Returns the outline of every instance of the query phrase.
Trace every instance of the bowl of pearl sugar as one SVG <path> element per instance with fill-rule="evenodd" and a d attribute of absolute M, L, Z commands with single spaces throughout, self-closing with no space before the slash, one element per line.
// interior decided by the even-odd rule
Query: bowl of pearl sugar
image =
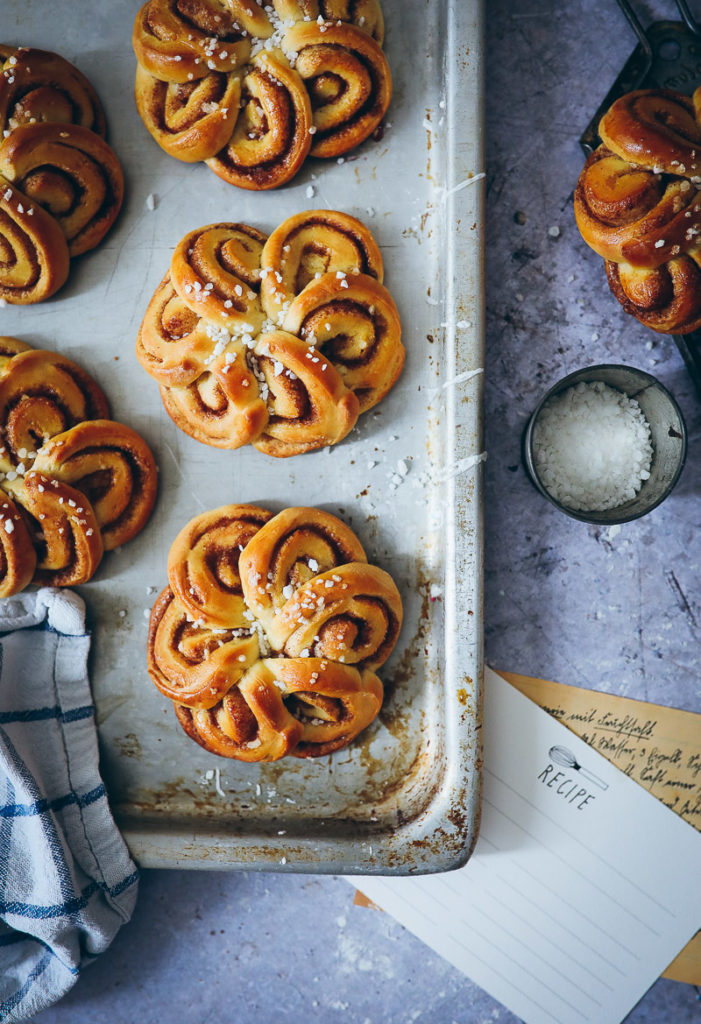
<path fill-rule="evenodd" d="M 687 434 L 684 420 L 675 399 L 655 377 L 637 368 L 614 364 L 601 364 L 578 370 L 562 379 L 546 393 L 529 420 L 524 436 L 524 459 L 531 479 L 540 492 L 565 514 L 586 523 L 606 525 L 620 524 L 647 514 L 669 495 L 678 480 L 686 458 Z"/>

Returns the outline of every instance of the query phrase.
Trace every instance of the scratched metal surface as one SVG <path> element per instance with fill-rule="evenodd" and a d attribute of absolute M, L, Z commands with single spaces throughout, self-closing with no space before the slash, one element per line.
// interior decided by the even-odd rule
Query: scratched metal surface
<path fill-rule="evenodd" d="M 118 224 L 98 250 L 72 265 L 69 283 L 54 299 L 40 306 L 0 310 L 1 331 L 69 355 L 94 374 L 109 396 L 114 417 L 130 423 L 150 442 L 160 465 L 160 494 L 154 517 L 139 539 L 105 557 L 97 577 L 83 589 L 94 629 L 92 668 L 104 773 L 115 812 L 134 854 L 143 866 L 232 867 L 344 872 L 440 871 L 464 861 L 476 836 L 479 803 L 478 738 L 482 643 L 481 540 L 481 411 L 482 374 L 454 380 L 482 366 L 482 182 L 457 188 L 482 167 L 480 3 L 412 4 L 386 0 L 387 52 L 394 78 L 394 95 L 383 140 L 366 144 L 342 164 L 311 161 L 290 186 L 274 193 L 251 194 L 227 186 L 202 165 L 183 165 L 159 150 L 139 121 L 132 98 L 134 62 L 129 39 L 137 0 L 117 0 L 84 13 L 80 5 L 62 5 L 60 14 L 51 0 L 2 0 L 0 38 L 61 51 L 91 78 L 107 110 L 109 138 L 125 168 L 128 196 Z M 198 511 L 231 501 L 256 502 L 275 510 L 294 504 L 322 505 L 354 526 L 371 559 L 394 574 L 404 598 L 406 621 L 397 649 L 382 673 L 389 694 L 379 718 L 354 746 L 330 758 L 248 766 L 209 755 L 187 739 L 145 672 L 146 611 L 165 582 L 166 553 L 178 529 Z M 296 210 L 316 207 L 342 208 L 367 221 L 382 247 L 388 285 L 401 311 L 408 356 L 404 375 L 389 397 L 336 449 L 278 462 L 250 449 L 227 453 L 199 445 L 177 430 L 162 408 L 156 387 L 135 361 L 134 340 L 144 309 L 180 237 L 192 227 L 219 220 L 243 221 L 269 231 Z M 396 491 L 388 484 L 401 458 L 411 469 Z M 443 589 L 440 597 L 430 600 L 431 583 Z M 145 205 L 150 193 L 157 199 L 153 213 Z"/>

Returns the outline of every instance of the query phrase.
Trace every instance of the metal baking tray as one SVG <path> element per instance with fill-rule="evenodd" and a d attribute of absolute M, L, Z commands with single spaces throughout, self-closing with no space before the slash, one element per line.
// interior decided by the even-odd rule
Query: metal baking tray
<path fill-rule="evenodd" d="M 203 165 L 185 165 L 164 154 L 147 135 L 134 108 L 131 27 L 139 0 L 118 0 L 89 8 L 43 0 L 2 0 L 0 40 L 59 50 L 90 77 L 106 108 L 110 141 L 124 165 L 128 194 L 118 223 L 98 250 L 74 262 L 68 284 L 54 299 L 35 307 L 0 309 L 0 331 L 67 354 L 95 375 L 110 399 L 114 417 L 133 425 L 151 443 L 160 467 L 160 495 L 151 523 L 136 540 L 105 557 L 96 578 L 82 589 L 95 633 L 91 666 L 104 775 L 113 810 L 135 858 L 142 866 L 397 874 L 448 870 L 464 864 L 478 835 L 482 653 L 482 483 L 483 249 L 482 8 L 478 0 L 415 4 L 384 0 L 387 53 L 394 79 L 394 95 L 382 138 L 367 143 L 341 163 L 310 161 L 290 186 L 272 193 L 248 193 L 226 185 Z M 166 556 L 175 533 L 192 515 L 225 502 L 255 502 L 276 511 L 291 504 L 317 505 L 338 514 L 356 530 L 372 561 L 394 574 L 405 604 L 405 624 L 395 652 L 381 672 L 388 696 L 379 717 L 354 745 L 330 757 L 251 766 L 208 755 L 187 738 L 145 671 L 146 614 L 166 579 Z M 400 308 L 407 354 L 406 370 L 390 395 L 336 448 L 280 461 L 249 448 L 229 453 L 204 447 L 177 430 L 161 406 L 156 385 L 137 364 L 133 346 L 142 314 L 179 238 L 191 228 L 219 220 L 244 221 L 269 232 L 294 211 L 318 207 L 344 209 L 367 222 L 383 248 L 387 285 Z"/>

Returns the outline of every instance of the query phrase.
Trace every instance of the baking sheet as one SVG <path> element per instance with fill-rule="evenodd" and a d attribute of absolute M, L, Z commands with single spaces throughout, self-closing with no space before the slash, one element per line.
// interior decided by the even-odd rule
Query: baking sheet
<path fill-rule="evenodd" d="M 73 263 L 69 283 L 53 300 L 34 307 L 0 309 L 0 330 L 67 354 L 93 373 L 110 398 L 113 416 L 130 424 L 150 442 L 160 466 L 160 495 L 151 523 L 136 540 L 104 558 L 97 576 L 83 590 L 94 631 L 92 670 L 103 770 L 113 810 L 140 865 L 351 873 L 402 873 L 446 870 L 464 863 L 476 838 L 479 815 L 479 726 L 482 668 L 482 431 L 483 301 L 482 288 L 482 9 L 478 0 L 414 4 L 385 0 L 386 48 L 395 90 L 382 140 L 368 142 L 341 162 L 309 161 L 291 185 L 272 193 L 248 193 L 224 184 L 205 165 L 185 165 L 163 154 L 141 126 L 132 97 L 135 64 L 130 42 L 135 0 L 113 0 L 109 5 L 56 5 L 48 0 L 4 0 L 0 9 L 0 40 L 58 50 L 89 76 L 106 108 L 109 136 L 126 172 L 127 196 L 120 219 L 99 250 Z M 177 531 L 192 515 L 225 502 L 255 502 L 276 511 L 294 504 L 319 505 L 353 526 L 372 561 L 393 574 L 404 600 L 405 622 L 396 650 L 381 673 L 388 695 L 379 717 L 354 745 L 328 758 L 249 765 L 214 757 L 188 740 L 145 672 L 147 612 L 166 580 L 166 553 Z M 280 461 L 249 448 L 227 453 L 200 445 L 178 430 L 161 407 L 157 386 L 138 365 L 134 352 L 135 336 L 149 298 L 168 266 L 172 249 L 187 230 L 210 222 L 235 219 L 271 232 L 287 215 L 310 208 L 340 208 L 366 221 L 382 247 L 386 283 L 400 310 L 408 361 L 392 393 L 336 448 Z"/>

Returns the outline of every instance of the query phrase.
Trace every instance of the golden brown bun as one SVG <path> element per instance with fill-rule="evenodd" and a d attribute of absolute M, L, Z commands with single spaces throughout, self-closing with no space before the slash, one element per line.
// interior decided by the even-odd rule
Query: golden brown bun
<path fill-rule="evenodd" d="M 626 311 L 646 325 L 661 333 L 685 333 L 701 327 L 701 191 L 701 129 L 698 118 L 701 96 L 699 89 L 692 100 L 670 90 L 645 89 L 629 93 L 615 102 L 600 121 L 599 132 L 604 144 L 591 155 L 581 172 L 574 196 L 575 217 L 583 238 L 605 261 L 610 289 Z"/>
<path fill-rule="evenodd" d="M 191 232 L 175 247 L 169 272 L 162 280 L 147 309 L 136 342 L 137 359 L 158 384 L 166 411 L 183 432 L 204 444 L 233 449 L 251 443 L 269 456 L 287 457 L 335 444 L 349 434 L 359 415 L 379 402 L 399 379 L 405 356 L 398 310 L 384 285 L 381 253 L 369 230 L 355 218 L 336 211 L 310 210 L 288 218 L 269 238 L 245 224 L 217 223 Z"/>
<path fill-rule="evenodd" d="M 49 298 L 67 281 L 70 259 L 97 246 L 114 222 L 121 207 L 124 190 L 123 174 L 116 156 L 104 140 L 105 120 L 100 102 L 88 80 L 73 65 L 55 53 L 23 47 L 14 48 L 0 46 L 0 299 L 11 304 L 29 304 Z"/>
<path fill-rule="evenodd" d="M 96 570 L 104 552 L 129 540 L 144 527 L 155 502 L 158 469 L 147 445 L 131 428 L 105 418 L 110 414 L 105 396 L 89 375 L 71 360 L 51 352 L 33 349 L 18 339 L 0 336 L 0 531 L 0 583 L 0 598 L 19 592 L 31 580 L 48 586 L 66 586 L 86 582 Z"/>
<path fill-rule="evenodd" d="M 312 508 L 290 508 L 275 516 L 255 506 L 232 505 L 206 512 L 187 523 L 172 545 L 168 563 L 169 586 L 162 593 L 152 609 L 148 641 L 148 671 L 156 687 L 174 702 L 177 716 L 186 733 L 209 752 L 244 761 L 274 761 L 288 754 L 300 757 L 322 756 L 344 747 L 374 720 L 382 704 L 383 687 L 373 670 L 385 661 L 395 645 L 402 622 L 402 605 L 391 576 L 366 562 L 364 550 L 351 530 L 332 514 Z"/>
<path fill-rule="evenodd" d="M 391 73 L 381 48 L 385 25 L 378 0 L 273 0 L 272 5 L 235 0 L 148 0 L 136 15 L 132 37 L 137 63 L 135 90 L 137 109 L 149 133 L 166 152 L 188 163 L 203 160 L 220 178 L 245 190 L 265 190 L 281 186 L 296 176 L 307 156 L 339 157 L 375 133 L 391 100 Z"/>

